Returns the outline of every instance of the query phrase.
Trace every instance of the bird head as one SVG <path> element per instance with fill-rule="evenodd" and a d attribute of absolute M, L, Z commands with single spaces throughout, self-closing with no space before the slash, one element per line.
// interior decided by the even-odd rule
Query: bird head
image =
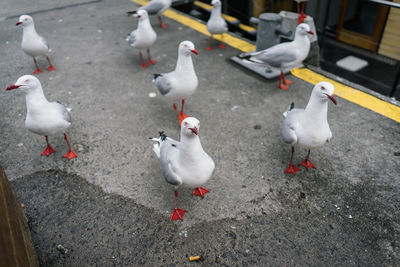
<path fill-rule="evenodd" d="M 22 15 L 21 17 L 20 15 L 18 22 L 15 24 L 18 25 L 23 24 L 21 25 L 25 26 L 33 24 L 33 20 L 31 16 L 27 15 Z"/>
<path fill-rule="evenodd" d="M 211 5 L 214 6 L 218 6 L 216 7 L 221 6 L 221 1 L 219 0 L 212 0 Z"/>
<path fill-rule="evenodd" d="M 181 128 L 181 135 L 192 136 L 198 136 L 200 127 L 200 121 L 193 117 L 188 117 L 182 121 Z"/>
<path fill-rule="evenodd" d="M 11 85 L 6 88 L 6 91 L 17 89 L 21 89 L 23 91 L 27 93 L 34 90 L 39 86 L 40 86 L 40 82 L 35 76 L 29 75 L 24 75 L 19 78 L 15 84 Z"/>
<path fill-rule="evenodd" d="M 197 55 L 199 54 L 197 50 L 195 48 L 194 44 L 190 41 L 184 41 L 180 43 L 179 47 L 179 51 L 180 53 L 184 53 L 186 55 L 191 55 L 189 54 L 193 53 Z"/>
<path fill-rule="evenodd" d="M 144 20 L 144 19 L 148 18 L 148 14 L 146 10 L 139 10 L 133 15 L 136 17 L 140 20 Z"/>
<path fill-rule="evenodd" d="M 337 101 L 334 95 L 334 87 L 331 83 L 327 82 L 321 82 L 314 86 L 314 88 L 312 94 L 313 95 L 325 102 L 329 99 L 330 100 L 336 105 L 337 105 Z"/>
<path fill-rule="evenodd" d="M 314 35 L 314 31 L 313 33 L 310 29 L 310 26 L 309 25 L 305 23 L 303 23 L 299 24 L 296 28 L 296 33 L 298 33 L 302 35 L 306 35 L 309 34 Z"/>

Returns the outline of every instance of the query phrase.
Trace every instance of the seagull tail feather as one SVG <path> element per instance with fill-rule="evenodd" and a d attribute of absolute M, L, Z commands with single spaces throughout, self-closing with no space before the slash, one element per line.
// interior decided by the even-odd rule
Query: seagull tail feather
<path fill-rule="evenodd" d="M 287 110 L 287 111 L 284 112 L 283 115 L 285 118 L 287 116 L 288 112 L 292 110 L 294 107 L 294 102 L 292 102 L 289 106 Z"/>
<path fill-rule="evenodd" d="M 155 154 L 156 154 L 159 159 L 160 157 L 160 146 L 162 142 L 166 140 L 167 136 L 165 135 L 163 131 L 162 131 L 160 132 L 159 133 L 159 137 L 152 138 L 153 142 L 154 141 L 158 143 L 153 144 L 153 150 Z"/>

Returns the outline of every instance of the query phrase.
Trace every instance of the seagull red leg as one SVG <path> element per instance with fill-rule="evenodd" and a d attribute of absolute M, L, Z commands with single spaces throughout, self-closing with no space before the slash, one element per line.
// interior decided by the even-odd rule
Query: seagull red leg
<path fill-rule="evenodd" d="M 288 81 L 283 73 L 282 72 L 283 78 L 283 83 L 286 85 L 291 85 L 293 82 L 289 80 Z"/>
<path fill-rule="evenodd" d="M 181 111 L 180 112 L 178 115 L 179 122 L 180 126 L 182 122 L 185 118 L 189 117 L 188 115 L 184 113 L 184 107 L 185 101 L 186 100 L 182 99 Z"/>
<path fill-rule="evenodd" d="M 209 193 L 209 190 L 206 189 L 202 187 L 198 187 L 194 189 L 192 195 L 198 196 L 202 196 L 200 197 L 204 198 L 205 194 Z"/>
<path fill-rule="evenodd" d="M 209 39 L 209 46 L 204 49 L 206 50 L 213 50 L 212 43 L 213 38 L 212 35 L 211 35 Z"/>
<path fill-rule="evenodd" d="M 300 170 L 300 169 L 293 164 L 293 158 L 294 150 L 294 146 L 292 146 L 291 154 L 291 158 L 290 163 L 287 168 L 284 172 L 286 173 L 290 173 L 294 175 L 296 174 L 296 172 Z"/>
<path fill-rule="evenodd" d="M 45 136 L 46 141 L 47 145 L 43 152 L 42 151 L 41 156 L 48 156 L 56 151 L 51 147 L 51 146 L 48 141 L 48 136 Z"/>
<path fill-rule="evenodd" d="M 48 66 L 47 71 L 51 71 L 55 70 L 55 69 L 50 60 L 48 56 L 46 56 L 46 58 L 49 64 L 49 68 Z"/>
<path fill-rule="evenodd" d="M 139 53 L 139 57 L 141 62 L 141 66 L 142 68 L 146 68 L 148 66 L 147 63 L 144 62 L 142 53 L 140 51 Z"/>
<path fill-rule="evenodd" d="M 224 35 L 225 34 L 221 34 L 221 39 L 222 39 L 218 47 L 222 49 L 226 47 L 223 41 Z"/>
<path fill-rule="evenodd" d="M 32 74 L 38 74 L 42 72 L 39 67 L 35 57 L 33 57 L 34 62 L 36 67 L 36 69 L 33 73 L 32 71 Z"/>
<path fill-rule="evenodd" d="M 164 24 L 161 16 L 158 16 L 159 25 L 160 27 L 165 29 L 169 27 L 165 24 Z"/>
<path fill-rule="evenodd" d="M 284 75 L 282 71 L 281 72 L 279 79 L 279 83 L 278 87 L 283 90 L 288 90 L 289 87 L 283 84 L 282 82 L 284 78 Z"/>
<path fill-rule="evenodd" d="M 68 139 L 67 135 L 64 132 L 64 138 L 68 146 L 69 150 L 64 156 L 66 158 L 70 160 L 74 158 L 77 158 L 77 154 L 73 151 L 69 142 Z"/>
<path fill-rule="evenodd" d="M 309 160 L 310 150 L 308 150 L 308 153 L 305 160 L 299 164 L 303 166 L 308 170 L 311 168 L 316 168 L 316 166 Z"/>
<path fill-rule="evenodd" d="M 171 215 L 171 221 L 178 220 L 183 220 L 183 217 L 186 212 L 187 212 L 186 210 L 177 208 L 177 203 L 178 191 L 176 188 L 174 192 L 175 196 L 175 207 Z"/>
<path fill-rule="evenodd" d="M 148 64 L 155 64 L 158 62 L 156 61 L 151 59 L 150 50 L 151 49 L 147 48 L 148 60 Z"/>

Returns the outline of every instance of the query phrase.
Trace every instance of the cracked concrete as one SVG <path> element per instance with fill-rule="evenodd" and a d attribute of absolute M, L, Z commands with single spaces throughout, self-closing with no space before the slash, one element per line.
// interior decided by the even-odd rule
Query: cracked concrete
<path fill-rule="evenodd" d="M 0 160 L 19 198 L 25 204 L 39 258 L 43 265 L 75 265 L 79 263 L 112 265 L 147 264 L 187 264 L 186 254 L 202 253 L 206 258 L 203 264 L 258 265 L 267 262 L 272 265 L 322 265 L 326 263 L 342 265 L 395 265 L 399 260 L 399 183 L 400 159 L 399 124 L 389 119 L 339 98 L 339 106 L 329 105 L 329 120 L 333 135 L 332 142 L 310 153 L 317 170 L 303 170 L 294 176 L 285 175 L 283 171 L 289 160 L 290 148 L 279 139 L 282 113 L 293 100 L 297 107 L 305 107 L 313 86 L 293 76 L 294 85 L 286 92 L 276 89 L 277 80 L 263 80 L 231 63 L 227 60 L 240 52 L 230 47 L 224 50 L 204 51 L 208 39 L 194 30 L 166 18 L 169 29 L 163 30 L 155 26 L 158 38 L 150 52 L 159 63 L 146 69 L 140 68 L 136 50 L 130 48 L 123 38 L 136 26 L 136 20 L 125 15 L 125 11 L 134 9 L 137 5 L 128 1 L 102 1 L 34 14 L 37 31 L 47 39 L 54 52 L 50 55 L 57 71 L 38 74 L 48 100 L 58 100 L 72 108 L 73 125 L 67 130 L 72 143 L 81 145 L 77 160 L 68 161 L 62 158 L 67 149 L 61 135 L 49 138 L 57 152 L 48 158 L 39 156 L 45 144 L 44 138 L 24 130 L 25 100 L 22 93 L 0 91 L 1 116 L 0 121 Z M 185 39 L 193 41 L 200 54 L 193 60 L 199 79 L 199 88 L 187 104 L 186 111 L 201 121 L 200 138 L 205 149 L 216 162 L 216 171 L 205 187 L 212 192 L 203 199 L 193 198 L 189 189 L 180 189 L 179 206 L 188 210 L 183 222 L 170 222 L 169 217 L 174 203 L 173 188 L 164 181 L 149 138 L 163 129 L 170 137 L 178 138 L 179 130 L 172 106 L 159 95 L 153 99 L 147 95 L 157 89 L 151 82 L 152 74 L 173 70 L 176 60 L 178 43 Z M 0 21 L 0 49 L 2 56 L 0 63 L 0 89 L 15 82 L 19 76 L 33 72 L 33 62 L 20 48 L 22 29 L 15 26 L 16 18 Z M 72 251 L 67 257 L 58 254 L 55 239 Z M 306 151 L 297 149 L 294 160 L 297 164 L 305 157 Z M 11 7 L 24 12 L 17 4 L 7 3 Z M 187 239 L 178 234 L 185 230 L 189 232 Z M 112 203 L 103 203 L 106 196 L 112 199 Z M 36 222 L 43 226 L 43 231 L 37 230 Z M 40 66 L 47 66 L 45 60 L 39 60 Z M 87 230 L 87 224 L 99 223 Z"/>

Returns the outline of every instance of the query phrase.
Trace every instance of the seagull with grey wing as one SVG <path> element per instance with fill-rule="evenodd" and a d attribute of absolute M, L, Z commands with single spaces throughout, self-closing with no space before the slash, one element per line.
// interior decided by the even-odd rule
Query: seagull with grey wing
<path fill-rule="evenodd" d="M 188 117 L 183 120 L 180 135 L 180 141 L 176 141 L 168 137 L 162 132 L 160 132 L 160 137 L 152 139 L 156 142 L 153 146 L 153 149 L 160 161 L 161 170 L 166 181 L 175 186 L 175 207 L 171 216 L 171 220 L 183 219 L 186 210 L 177 208 L 178 187 L 182 185 L 188 187 L 195 187 L 192 194 L 203 197 L 209 191 L 201 186 L 209 180 L 214 170 L 215 166 L 214 162 L 210 156 L 204 151 L 199 138 L 200 121 L 193 117 Z"/>
<path fill-rule="evenodd" d="M 147 11 L 149 15 L 156 15 L 158 16 L 159 26 L 162 28 L 167 28 L 169 27 L 165 24 L 164 24 L 161 16 L 171 5 L 171 0 L 151 0 L 148 4 L 139 8 L 138 10 L 145 10 Z M 138 11 L 129 11 L 128 14 L 129 15 L 135 14 Z"/>
<path fill-rule="evenodd" d="M 178 117 L 180 126 L 185 117 L 189 117 L 184 112 L 185 99 L 189 98 L 197 88 L 198 84 L 198 79 L 194 69 L 191 54 L 199 55 L 193 43 L 189 41 L 184 41 L 179 44 L 178 53 L 178 57 L 175 70 L 168 73 L 158 74 L 154 74 L 154 81 L 160 93 L 169 99 L 173 101 L 173 107 Z M 179 113 L 175 104 L 178 101 L 182 101 L 181 110 Z"/>
<path fill-rule="evenodd" d="M 207 22 L 207 29 L 210 34 L 209 45 L 206 49 L 207 50 L 211 50 L 213 49 L 212 45 L 213 35 L 216 34 L 221 34 L 222 41 L 223 39 L 223 34 L 227 32 L 228 31 L 228 27 L 226 22 L 223 18 L 221 14 L 221 5 L 222 5 L 220 0 L 212 0 L 211 5 L 213 6 L 209 20 Z M 225 46 L 223 42 L 219 43 L 219 48 L 224 48 Z"/>
<path fill-rule="evenodd" d="M 263 62 L 273 67 L 280 68 L 281 72 L 279 79 L 279 83 L 278 87 L 284 90 L 288 90 L 289 86 L 292 82 L 286 79 L 283 72 L 296 66 L 302 63 L 307 57 L 309 53 L 310 47 L 310 40 L 306 34 L 314 34 L 310 29 L 309 24 L 301 23 L 296 28 L 295 37 L 293 41 L 289 42 L 281 43 L 267 49 L 255 52 L 240 54 L 239 58 L 245 59 L 254 62 L 263 64 Z"/>
<path fill-rule="evenodd" d="M 287 111 L 283 114 L 285 118 L 282 125 L 281 131 L 282 137 L 284 142 L 292 146 L 290 163 L 285 172 L 286 173 L 296 174 L 296 172 L 300 169 L 293 164 L 294 145 L 295 147 L 297 145 L 308 149 L 308 153 L 304 161 L 300 165 L 304 166 L 307 170 L 311 168 L 317 168 L 309 159 L 311 149 L 321 146 L 327 142 L 333 137 L 327 120 L 328 106 L 328 100 L 330 100 L 337 106 L 337 102 L 334 93 L 334 86 L 328 82 L 319 82 L 313 89 L 308 103 L 305 109 L 294 109 L 294 103 L 292 103 Z"/>
<path fill-rule="evenodd" d="M 56 151 L 49 144 L 47 136 L 62 133 L 64 133 L 64 138 L 70 150 L 63 156 L 69 159 L 77 158 L 76 154 L 72 149 L 65 131 L 71 124 L 71 118 L 68 110 L 65 106 L 58 102 L 49 102 L 44 95 L 40 81 L 35 76 L 29 75 L 24 75 L 19 78 L 15 84 L 7 87 L 6 91 L 18 89 L 24 92 L 26 96 L 27 114 L 25 122 L 25 128 L 34 133 L 45 136 L 47 145 L 41 156 L 48 156 Z"/>
<path fill-rule="evenodd" d="M 31 16 L 25 15 L 21 15 L 16 25 L 21 25 L 22 23 L 23 29 L 22 41 L 21 46 L 23 51 L 30 56 L 32 56 L 36 67 L 36 70 L 31 74 L 37 74 L 42 72 L 40 69 L 36 60 L 36 57 L 41 56 L 46 57 L 49 64 L 48 71 L 53 71 L 54 67 L 51 62 L 48 56 L 50 49 L 48 44 L 46 40 L 36 32 L 33 20 Z"/>

